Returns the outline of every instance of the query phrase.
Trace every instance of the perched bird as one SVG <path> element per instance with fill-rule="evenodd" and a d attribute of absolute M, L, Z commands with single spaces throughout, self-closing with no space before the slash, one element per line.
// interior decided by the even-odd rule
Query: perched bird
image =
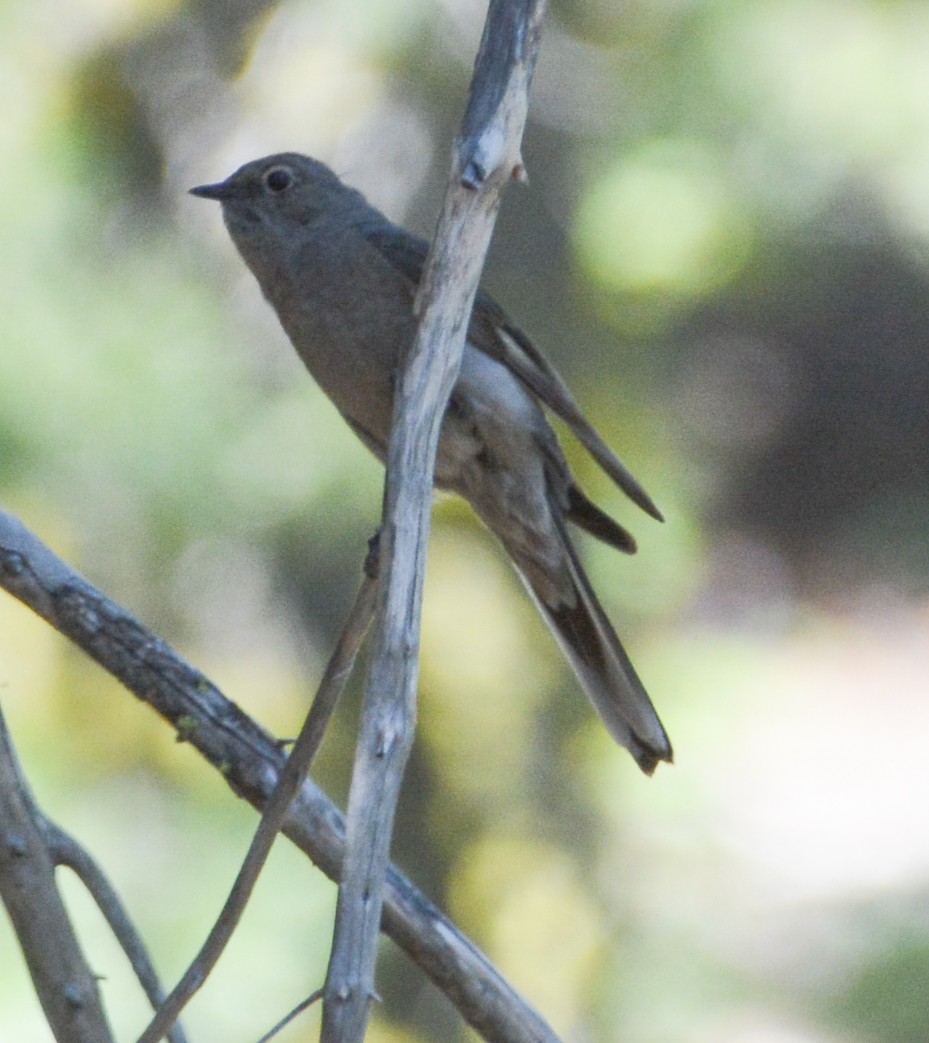
<path fill-rule="evenodd" d="M 437 452 L 435 483 L 464 497 L 502 543 L 611 735 L 630 751 L 642 770 L 651 775 L 659 760 L 672 760 L 671 745 L 647 694 L 594 593 L 566 530 L 569 521 L 624 553 L 636 550 L 632 536 L 579 489 L 542 407 L 561 417 L 608 475 L 642 509 L 661 520 L 657 507 L 587 420 L 560 376 L 489 295 L 477 292 L 461 368 L 446 409 Z M 383 462 L 386 456 L 398 369 L 415 335 L 414 299 L 429 244 L 395 225 L 320 162 L 296 153 L 284 153 L 249 162 L 224 181 L 191 189 L 193 195 L 221 202 L 226 228 L 306 366 L 365 445 Z"/>

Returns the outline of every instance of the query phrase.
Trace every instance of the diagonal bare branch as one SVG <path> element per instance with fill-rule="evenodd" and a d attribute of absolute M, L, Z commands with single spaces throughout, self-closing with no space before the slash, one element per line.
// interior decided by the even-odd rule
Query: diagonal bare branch
<path fill-rule="evenodd" d="M 67 565 L 11 515 L 0 510 L 0 585 L 60 631 L 177 729 L 180 738 L 190 742 L 221 773 L 235 793 L 259 809 L 265 806 L 286 759 L 279 743 L 166 644 Z M 466 937 L 394 867 L 388 866 L 381 927 L 452 1001 L 467 1021 L 490 1043 L 558 1043 L 558 1036 Z M 283 833 L 331 879 L 338 880 L 344 849 L 344 821 L 340 812 L 312 780 L 304 781 L 285 822 Z"/>
<path fill-rule="evenodd" d="M 285 763 L 273 792 L 263 810 L 259 824 L 229 895 L 209 935 L 195 958 L 169 996 L 157 1008 L 155 1017 L 140 1037 L 138 1043 L 158 1043 L 173 1024 L 183 1008 L 204 982 L 222 954 L 240 920 L 276 837 L 283 824 L 292 801 L 303 782 L 322 743 L 326 728 L 351 671 L 373 615 L 377 573 L 366 571 L 354 604 L 327 667 L 298 738 Z"/>

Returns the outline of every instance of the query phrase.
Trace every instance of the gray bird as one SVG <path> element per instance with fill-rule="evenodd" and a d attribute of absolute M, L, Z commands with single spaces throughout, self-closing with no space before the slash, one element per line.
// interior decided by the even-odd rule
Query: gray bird
<path fill-rule="evenodd" d="M 461 494 L 502 543 L 612 737 L 630 751 L 644 773 L 651 774 L 660 760 L 672 761 L 672 748 L 653 706 L 595 594 L 566 532 L 568 520 L 624 553 L 636 550 L 632 536 L 586 497 L 576 483 L 542 406 L 562 418 L 607 474 L 642 509 L 661 521 L 657 507 L 587 420 L 560 376 L 490 296 L 477 292 L 461 368 L 444 416 L 435 469 L 436 486 Z M 193 195 L 221 202 L 226 228 L 306 366 L 365 445 L 383 462 L 386 455 L 398 368 L 416 333 L 413 303 L 429 244 L 396 226 L 320 162 L 296 153 L 284 153 L 249 162 L 221 183 L 192 188 Z"/>

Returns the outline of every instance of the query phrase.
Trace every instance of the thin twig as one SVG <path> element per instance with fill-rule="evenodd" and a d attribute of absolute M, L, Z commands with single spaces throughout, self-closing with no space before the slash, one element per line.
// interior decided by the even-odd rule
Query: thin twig
<path fill-rule="evenodd" d="M 103 915 L 114 934 L 153 1009 L 157 1009 L 165 994 L 146 948 L 117 892 L 103 871 L 86 849 L 41 810 L 18 762 L 12 752 L 12 766 L 19 781 L 19 790 L 23 805 L 38 829 L 53 866 L 62 866 L 71 870 L 81 882 Z M 175 1024 L 168 1034 L 169 1043 L 186 1043 L 186 1037 L 180 1024 Z M 8 758 L 13 750 L 8 733 L 5 740 Z"/>
<path fill-rule="evenodd" d="M 38 822 L 55 865 L 68 867 L 78 878 L 99 908 L 128 960 L 153 1009 L 157 1010 L 164 999 L 165 993 L 144 943 L 116 891 L 100 867 L 82 845 L 43 814 L 39 813 Z M 174 1024 L 168 1034 L 169 1043 L 187 1043 L 185 1034 L 180 1024 Z"/>
<path fill-rule="evenodd" d="M 25 808 L 40 832 L 52 864 L 70 869 L 85 888 L 106 920 L 152 1006 L 156 1010 L 164 998 L 165 994 L 144 943 L 117 892 L 102 869 L 82 845 L 42 811 L 15 755 L 7 732 L 8 757 L 12 754 L 11 764 L 19 781 L 19 792 Z M 176 1024 L 168 1035 L 169 1043 L 186 1043 L 186 1037 L 181 1026 Z M 4 726 L 0 718 L 0 728 Z"/>
<path fill-rule="evenodd" d="M 97 981 L 87 964 L 54 880 L 54 867 L 39 823 L 32 812 L 34 806 L 3 717 L 0 713 L 0 896 L 10 918 L 44 1013 L 57 1043 L 112 1043 L 112 1037 L 101 1002 Z"/>
<path fill-rule="evenodd" d="M 177 729 L 178 733 L 217 769 L 235 793 L 259 809 L 265 807 L 286 757 L 274 738 L 226 698 L 203 674 L 190 666 L 174 650 L 76 572 L 11 515 L 0 510 L 0 585 L 51 624 Z M 470 1025 L 491 1043 L 558 1043 L 558 1036 L 466 937 L 392 865 L 387 870 L 382 927 L 462 1013 Z M 305 781 L 292 806 L 282 832 L 330 878 L 338 881 L 344 850 L 344 819 L 339 811 L 311 779 Z"/>
<path fill-rule="evenodd" d="M 324 993 L 322 1043 L 363 1043 L 374 989 L 374 977 L 384 886 L 397 801 L 415 728 L 420 615 L 436 450 L 444 410 L 459 369 L 473 303 L 503 188 L 513 178 L 525 177 L 519 149 L 528 105 L 528 93 L 540 39 L 546 0 L 491 0 L 461 131 L 455 145 L 450 185 L 417 300 L 422 315 L 414 344 L 405 363 L 394 408 L 388 456 L 382 539 L 382 573 L 371 658 L 349 798 L 345 863 L 337 907 L 335 933 Z"/>
<path fill-rule="evenodd" d="M 323 990 L 319 989 L 302 1001 L 282 1019 L 268 1032 L 259 1039 L 256 1043 L 267 1043 L 300 1014 L 307 1009 L 313 1004 L 322 998 L 323 994 Z"/>
<path fill-rule="evenodd" d="M 366 571 L 351 611 L 327 667 L 302 728 L 262 814 L 259 824 L 232 888 L 214 925 L 197 955 L 173 990 L 159 1007 L 154 1018 L 139 1038 L 138 1043 L 157 1043 L 175 1021 L 186 1004 L 202 985 L 220 957 L 238 924 L 276 837 L 321 745 L 327 726 L 352 669 L 373 614 L 376 588 L 376 572 Z"/>

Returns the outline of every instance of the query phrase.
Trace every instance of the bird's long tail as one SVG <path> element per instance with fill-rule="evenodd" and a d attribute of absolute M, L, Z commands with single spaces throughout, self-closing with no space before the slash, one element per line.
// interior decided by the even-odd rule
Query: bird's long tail
<path fill-rule="evenodd" d="M 574 595 L 572 603 L 549 604 L 534 589 L 527 575 L 522 577 L 591 701 L 613 738 L 630 751 L 644 773 L 651 775 L 659 761 L 672 761 L 672 748 L 659 718 L 632 664 L 593 590 L 567 534 L 562 526 L 561 534 L 568 563 Z"/>

